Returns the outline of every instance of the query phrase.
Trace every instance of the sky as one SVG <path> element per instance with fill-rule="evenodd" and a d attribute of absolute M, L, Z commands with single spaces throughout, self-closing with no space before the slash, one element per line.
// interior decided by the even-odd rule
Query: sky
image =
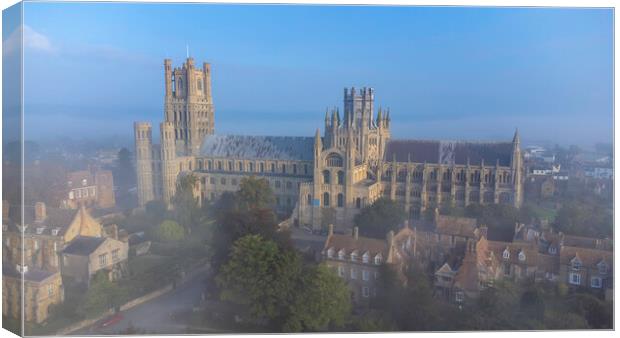
<path fill-rule="evenodd" d="M 393 138 L 492 140 L 511 140 L 516 127 L 524 143 L 546 142 L 587 145 L 613 141 L 613 10 L 607 9 L 531 8 L 323 6 L 104 3 L 71 3 L 29 2 L 24 4 L 24 97 L 26 138 L 36 139 L 51 136 L 115 136 L 132 138 L 132 121 L 151 121 L 156 128 L 163 117 L 163 58 L 172 58 L 174 66 L 181 66 L 188 50 L 199 66 L 204 60 L 212 64 L 216 134 L 313 135 L 316 128 L 322 129 L 326 107 L 342 106 L 343 87 L 374 87 L 376 107 L 390 107 Z M 11 36 L 4 38 L 5 46 L 10 44 Z"/>

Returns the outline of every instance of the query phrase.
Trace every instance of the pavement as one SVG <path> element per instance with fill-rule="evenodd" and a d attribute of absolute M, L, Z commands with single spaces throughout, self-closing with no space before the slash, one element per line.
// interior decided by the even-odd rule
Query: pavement
<path fill-rule="evenodd" d="M 195 270 L 183 283 L 178 284 L 175 289 L 159 297 L 122 312 L 123 319 L 109 326 L 101 328 L 98 323 L 72 333 L 70 335 L 80 336 L 101 335 L 117 335 L 131 327 L 149 334 L 181 334 L 185 333 L 187 326 L 183 319 L 183 315 L 191 312 L 193 308 L 201 306 L 202 296 L 205 285 L 205 281 L 208 276 L 209 271 L 207 267 L 203 267 Z"/>

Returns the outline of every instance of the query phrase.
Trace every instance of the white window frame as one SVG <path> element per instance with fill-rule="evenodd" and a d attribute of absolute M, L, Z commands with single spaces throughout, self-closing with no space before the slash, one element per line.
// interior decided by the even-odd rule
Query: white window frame
<path fill-rule="evenodd" d="M 362 270 L 362 280 L 364 281 L 368 281 L 370 276 L 370 275 L 369 271 L 365 270 Z"/>
<path fill-rule="evenodd" d="M 590 282 L 590 286 L 593 288 L 602 288 L 602 278 L 598 277 L 592 277 Z M 599 282 L 595 285 L 594 281 L 595 281 Z"/>
<path fill-rule="evenodd" d="M 352 252 L 350 255 L 350 259 L 352 262 L 356 262 L 358 257 L 358 254 L 356 252 Z"/>
<path fill-rule="evenodd" d="M 379 265 L 382 264 L 382 258 L 380 254 L 377 254 L 375 257 L 374 261 L 375 265 Z"/>
<path fill-rule="evenodd" d="M 334 251 L 335 251 L 333 248 L 329 248 L 327 252 L 328 259 L 329 258 L 334 258 Z"/>
<path fill-rule="evenodd" d="M 368 298 L 370 295 L 370 289 L 368 287 L 364 286 L 363 288 L 362 286 L 362 295 L 364 298 Z"/>
<path fill-rule="evenodd" d="M 344 260 L 345 258 L 345 253 L 343 249 L 338 252 L 338 257 L 340 260 Z"/>
<path fill-rule="evenodd" d="M 581 285 L 581 275 L 578 273 L 572 272 L 570 273 L 569 274 L 569 284 L 574 285 Z"/>
<path fill-rule="evenodd" d="M 521 261 L 525 261 L 526 259 L 526 257 L 524 253 L 522 252 L 524 251 L 521 251 L 518 256 L 519 260 Z"/>
<path fill-rule="evenodd" d="M 99 257 L 99 263 L 100 267 L 105 267 L 107 264 L 107 253 L 103 253 L 105 254 L 101 254 L 97 257 Z"/>
<path fill-rule="evenodd" d="M 462 291 L 456 291 L 455 296 L 455 301 L 460 303 L 464 301 L 464 292 Z"/>
<path fill-rule="evenodd" d="M 510 253 L 508 249 L 504 250 L 503 254 L 503 258 L 506 259 L 510 259 Z"/>
<path fill-rule="evenodd" d="M 362 257 L 363 264 L 364 263 L 369 263 L 369 258 L 370 256 L 368 252 L 366 252 Z"/>
<path fill-rule="evenodd" d="M 357 270 L 355 268 L 351 268 L 350 271 L 350 278 L 353 279 L 357 279 Z"/>

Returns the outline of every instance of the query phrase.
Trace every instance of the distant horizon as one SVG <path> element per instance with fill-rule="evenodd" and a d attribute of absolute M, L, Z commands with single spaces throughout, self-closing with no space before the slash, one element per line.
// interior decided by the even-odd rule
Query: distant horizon
<path fill-rule="evenodd" d="M 322 129 L 326 107 L 342 107 L 342 88 L 370 86 L 376 90 L 375 107 L 392 108 L 392 138 L 509 141 L 518 127 L 524 144 L 542 142 L 590 147 L 597 143 L 613 143 L 613 10 L 607 9 L 453 7 L 269 5 L 82 3 L 28 3 L 24 4 L 25 73 L 24 80 L 26 138 L 43 139 L 80 132 L 96 138 L 122 134 L 132 137 L 134 121 L 151 121 L 157 139 L 158 124 L 163 118 L 163 58 L 172 58 L 175 68 L 185 60 L 187 44 L 196 63 L 212 63 L 216 134 L 232 134 L 313 136 L 316 128 Z M 10 36 L 3 42 L 10 48 Z"/>

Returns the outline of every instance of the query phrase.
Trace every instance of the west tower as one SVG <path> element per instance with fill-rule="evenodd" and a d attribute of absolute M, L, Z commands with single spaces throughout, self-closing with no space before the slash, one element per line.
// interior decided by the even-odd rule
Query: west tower
<path fill-rule="evenodd" d="M 181 67 L 172 69 L 172 62 L 169 58 L 164 60 L 165 80 L 165 121 L 172 123 L 175 141 L 176 151 L 188 155 L 194 155 L 198 154 L 201 144 L 205 136 L 214 133 L 214 108 L 211 87 L 211 68 L 209 63 L 203 63 L 202 69 L 195 67 L 193 58 L 188 57 Z"/>

